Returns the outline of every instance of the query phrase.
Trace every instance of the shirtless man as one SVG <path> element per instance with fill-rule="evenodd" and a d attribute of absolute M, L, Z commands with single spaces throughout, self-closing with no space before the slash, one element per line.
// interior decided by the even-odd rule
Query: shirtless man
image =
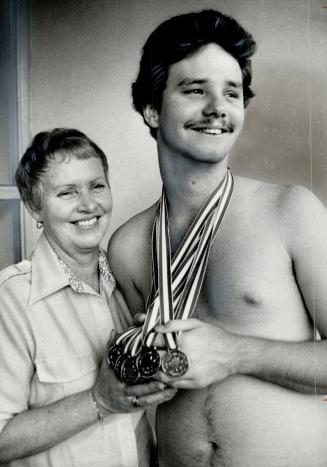
<path fill-rule="evenodd" d="M 157 378 L 179 390 L 175 398 L 160 407 L 158 415 L 158 435 L 160 466 L 171 467 L 227 466 L 232 467 L 310 467 L 327 465 L 327 405 L 323 400 L 327 385 L 327 350 L 324 338 L 327 333 L 327 218 L 324 207 L 307 189 L 296 186 L 281 186 L 235 176 L 235 185 L 230 204 L 211 249 L 202 289 L 192 319 L 176 320 L 157 328 L 158 332 L 181 331 L 179 345 L 191 364 L 183 377 L 169 377 L 160 371 Z M 253 39 L 232 19 L 213 10 L 173 18 L 164 23 L 152 34 L 144 47 L 139 76 L 133 86 L 134 105 L 157 140 L 160 170 L 167 199 L 172 255 L 176 250 L 201 205 L 225 176 L 229 154 L 242 129 L 246 104 L 252 95 L 250 57 L 256 48 Z M 157 204 L 128 221 L 113 235 L 109 247 L 109 255 L 115 274 L 131 310 L 136 313 L 144 311 L 151 280 L 151 235 Z"/>

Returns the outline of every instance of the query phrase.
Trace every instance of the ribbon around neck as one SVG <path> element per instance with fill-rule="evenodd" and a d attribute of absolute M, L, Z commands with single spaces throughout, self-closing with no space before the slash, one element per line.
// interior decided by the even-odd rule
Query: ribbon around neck
<path fill-rule="evenodd" d="M 152 238 L 152 281 L 146 305 L 146 318 L 142 327 L 126 331 L 117 339 L 125 344 L 125 348 L 132 356 L 137 354 L 143 345 L 150 347 L 155 345 L 159 335 L 152 330 L 159 323 L 163 324 L 170 320 L 177 319 L 186 319 L 192 316 L 200 293 L 208 261 L 211 246 L 216 236 L 231 199 L 234 186 L 234 180 L 232 174 L 228 170 L 223 180 L 203 204 L 172 259 L 169 230 L 169 221 L 166 196 L 164 190 L 160 199 L 153 227 Z M 175 332 L 163 335 L 167 348 L 174 349 L 178 347 L 178 336 Z"/>
<path fill-rule="evenodd" d="M 216 236 L 231 199 L 234 186 L 234 178 L 228 169 L 223 180 L 203 204 L 191 225 L 172 259 L 169 230 L 169 221 L 166 196 L 163 190 L 154 222 L 152 236 L 152 281 L 146 305 L 146 317 L 142 326 L 129 328 L 118 337 L 116 343 L 124 345 L 124 352 L 134 356 L 140 351 L 143 345 L 150 347 L 156 344 L 159 335 L 152 330 L 158 323 L 163 324 L 170 320 L 177 319 L 186 319 L 192 316 L 200 293 L 208 261 L 211 246 Z M 168 349 L 176 349 L 178 345 L 178 335 L 174 333 L 164 335 L 165 342 Z"/>

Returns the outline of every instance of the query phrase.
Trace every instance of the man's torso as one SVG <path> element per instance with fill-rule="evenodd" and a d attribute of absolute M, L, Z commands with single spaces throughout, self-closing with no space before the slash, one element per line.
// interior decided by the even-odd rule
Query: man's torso
<path fill-rule="evenodd" d="M 237 375 L 204 389 L 180 391 L 175 398 L 160 407 L 158 414 L 158 434 L 160 466 L 254 466 L 295 466 L 323 465 L 323 459 L 327 459 L 327 450 L 322 448 L 327 435 L 327 409 L 323 412 L 317 400 L 312 396 L 301 394 L 256 378 Z M 288 188 L 237 178 L 231 203 L 212 247 L 200 296 L 193 316 L 237 334 L 289 341 L 313 340 L 312 322 L 297 284 L 292 261 L 288 248 L 281 212 L 284 198 L 287 194 Z M 136 218 L 134 241 L 136 245 L 134 258 L 130 256 L 131 266 L 129 270 L 132 285 L 124 291 L 130 308 L 140 312 L 140 304 L 145 303 L 149 288 L 151 273 L 151 233 L 155 210 L 155 206 Z M 177 228 L 171 223 L 171 234 L 172 248 L 176 249 L 177 244 L 187 226 Z"/>

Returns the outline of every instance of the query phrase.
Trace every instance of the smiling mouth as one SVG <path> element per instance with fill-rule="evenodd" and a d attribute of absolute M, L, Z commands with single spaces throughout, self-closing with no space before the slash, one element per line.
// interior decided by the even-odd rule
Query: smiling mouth
<path fill-rule="evenodd" d="M 192 130 L 198 131 L 198 132 L 210 135 L 221 135 L 221 134 L 226 132 L 226 130 L 219 129 L 201 128 L 199 129 L 195 128 Z"/>
<path fill-rule="evenodd" d="M 99 218 L 100 217 L 92 217 L 92 218 L 80 220 L 78 221 L 72 222 L 73 224 L 78 226 L 81 227 L 85 227 L 87 228 L 92 226 L 96 224 Z"/>
<path fill-rule="evenodd" d="M 195 127 L 191 127 L 191 130 L 202 133 L 208 135 L 214 136 L 218 136 L 227 133 L 232 132 L 232 130 L 231 129 L 223 128 L 203 127 L 199 127 L 193 126 Z"/>

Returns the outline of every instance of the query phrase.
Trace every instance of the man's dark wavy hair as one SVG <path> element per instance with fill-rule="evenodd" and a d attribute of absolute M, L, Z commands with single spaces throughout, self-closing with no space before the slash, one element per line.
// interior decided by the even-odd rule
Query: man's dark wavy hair
<path fill-rule="evenodd" d="M 256 44 L 251 35 L 234 19 L 214 10 L 202 10 L 204 11 L 175 16 L 160 24 L 151 34 L 144 45 L 141 59 L 139 72 L 136 80 L 132 85 L 132 93 L 134 109 L 143 116 L 143 109 L 150 104 L 160 113 L 162 94 L 166 86 L 170 65 L 178 62 L 195 52 L 205 44 L 216 43 L 233 56 L 238 62 L 242 72 L 243 84 L 244 106 L 246 107 L 254 94 L 250 87 L 252 78 L 251 62 L 250 57 L 256 52 Z M 155 138 L 156 130 L 150 128 L 151 135 Z"/>

